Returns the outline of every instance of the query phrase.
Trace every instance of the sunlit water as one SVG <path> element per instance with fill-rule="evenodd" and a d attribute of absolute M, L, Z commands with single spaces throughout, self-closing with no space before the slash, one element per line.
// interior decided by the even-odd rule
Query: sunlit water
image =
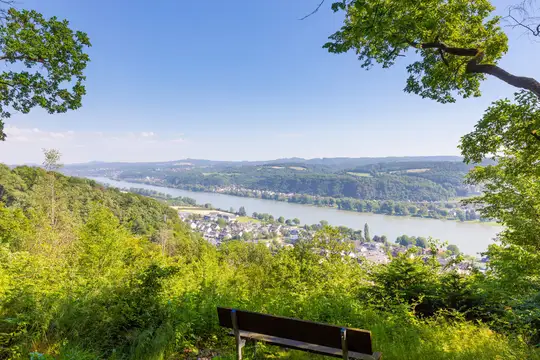
<path fill-rule="evenodd" d="M 247 198 L 221 194 L 201 192 L 193 192 L 179 189 L 118 181 L 97 177 L 92 177 L 93 180 L 119 188 L 141 188 L 153 190 L 170 195 L 174 197 L 181 196 L 193 198 L 200 204 L 210 203 L 217 208 L 226 209 L 233 208 L 237 210 L 240 206 L 244 206 L 249 215 L 254 212 L 271 214 L 275 217 L 283 216 L 287 219 L 299 218 L 303 224 L 314 224 L 325 219 L 330 225 L 339 226 L 345 226 L 355 229 L 364 229 L 364 224 L 368 222 L 371 235 L 386 235 L 392 243 L 399 236 L 403 234 L 426 237 L 430 236 L 456 245 L 465 253 L 473 255 L 486 250 L 488 246 L 502 229 L 502 227 L 485 224 L 407 217 L 403 217 L 345 211 L 329 208 L 252 198 Z"/>

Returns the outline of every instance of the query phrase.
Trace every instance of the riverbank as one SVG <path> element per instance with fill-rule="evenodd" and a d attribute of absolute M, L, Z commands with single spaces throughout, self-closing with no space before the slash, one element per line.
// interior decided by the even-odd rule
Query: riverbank
<path fill-rule="evenodd" d="M 389 216 L 404 217 L 477 223 L 500 226 L 501 225 L 489 220 L 482 220 L 477 211 L 472 207 L 462 208 L 457 201 L 439 202 L 404 202 L 388 200 L 362 200 L 350 198 L 338 198 L 314 196 L 303 194 L 287 194 L 240 188 L 225 188 L 205 187 L 198 185 L 174 185 L 153 181 L 139 181 L 135 179 L 123 180 L 133 184 L 141 184 L 169 188 L 174 188 L 187 191 L 222 194 L 243 198 L 251 198 L 284 202 L 353 212 L 358 213 L 373 214 Z"/>
<path fill-rule="evenodd" d="M 130 182 L 112 180 L 107 178 L 95 177 L 90 179 L 121 189 L 135 187 L 168 194 L 172 197 L 182 197 L 194 199 L 199 204 L 213 204 L 215 208 L 225 209 L 245 207 L 248 215 L 254 212 L 270 214 L 277 218 L 282 216 L 288 219 L 300 218 L 303 224 L 317 224 L 323 219 L 333 226 L 344 226 L 357 230 L 362 230 L 365 223 L 369 223 L 371 234 L 385 235 L 390 239 L 395 239 L 403 234 L 414 235 L 418 237 L 432 237 L 456 245 L 466 254 L 475 255 L 486 250 L 503 227 L 488 225 L 481 223 L 428 219 L 416 217 L 393 216 L 345 211 L 334 208 L 311 206 L 300 204 L 234 196 L 224 194 L 200 192 L 192 192 L 180 189 L 168 187 L 161 187 L 139 183 L 135 186 Z"/>

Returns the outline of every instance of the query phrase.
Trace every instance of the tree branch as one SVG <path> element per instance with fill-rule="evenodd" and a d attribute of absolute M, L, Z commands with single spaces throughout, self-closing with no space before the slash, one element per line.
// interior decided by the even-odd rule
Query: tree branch
<path fill-rule="evenodd" d="M 469 48 L 459 48 L 449 47 L 443 43 L 439 42 L 434 42 L 430 43 L 423 43 L 419 46 L 424 49 L 428 49 L 433 48 L 441 50 L 449 54 L 460 56 L 477 56 L 480 50 Z"/>
<path fill-rule="evenodd" d="M 504 17 L 505 20 L 512 19 L 509 21 L 512 28 L 521 27 L 531 33 L 533 36 L 538 37 L 540 36 L 540 17 L 534 16 L 534 12 L 536 11 L 530 2 L 523 1 L 523 2 L 517 5 L 511 6 L 508 10 L 508 15 Z M 517 12 L 518 16 L 521 20 L 512 14 Z"/>
<path fill-rule="evenodd" d="M 444 52 L 442 49 L 439 49 L 439 51 L 441 58 L 446 66 L 449 67 L 449 64 L 445 57 Z"/>
<path fill-rule="evenodd" d="M 540 24 L 538 24 L 536 28 L 534 28 L 529 25 L 525 24 L 522 22 L 518 20 L 513 16 L 510 14 L 506 17 L 511 19 L 516 23 L 510 27 L 514 28 L 519 26 L 531 32 L 533 36 L 539 36 L 540 34 Z"/>
<path fill-rule="evenodd" d="M 496 65 L 490 64 L 479 64 L 478 58 L 472 58 L 467 64 L 466 68 L 466 72 L 471 73 L 479 73 L 488 74 L 493 76 L 513 86 L 531 91 L 538 97 L 540 98 L 540 83 L 536 79 L 528 77 L 514 75 L 501 68 Z"/>
<path fill-rule="evenodd" d="M 320 8 L 321 8 L 325 1 L 326 0 L 322 0 L 316 8 L 316 9 L 312 11 L 312 12 L 298 20 L 304 20 L 309 17 L 313 15 L 318 12 Z"/>
<path fill-rule="evenodd" d="M 410 41 L 405 41 L 409 44 L 417 48 L 419 47 L 423 49 L 438 49 L 448 54 L 459 56 L 465 56 L 474 57 L 467 63 L 466 70 L 467 73 L 489 74 L 505 82 L 510 85 L 530 91 L 540 98 L 540 82 L 533 78 L 514 75 L 501 68 L 496 65 L 490 64 L 480 64 L 483 58 L 483 54 L 479 49 L 465 48 L 458 48 L 450 47 L 440 42 L 435 42 L 418 44 Z"/>

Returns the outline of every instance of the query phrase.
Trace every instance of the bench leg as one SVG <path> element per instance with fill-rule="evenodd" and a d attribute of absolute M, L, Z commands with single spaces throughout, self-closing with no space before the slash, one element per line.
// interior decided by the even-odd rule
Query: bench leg
<path fill-rule="evenodd" d="M 348 360 L 349 359 L 348 354 L 348 350 L 347 335 L 346 330 L 347 329 L 343 328 L 341 330 L 341 334 L 342 352 L 343 358 L 344 360 Z"/>
<path fill-rule="evenodd" d="M 237 341 L 236 347 L 237 353 L 237 360 L 242 360 L 242 349 L 245 345 L 245 341 L 246 342 L 244 339 L 240 339 L 240 341 Z"/>
<path fill-rule="evenodd" d="M 245 344 L 245 340 L 240 337 L 236 311 L 234 308 L 231 312 L 231 317 L 236 344 L 237 360 L 242 360 L 242 348 L 243 348 Z"/>

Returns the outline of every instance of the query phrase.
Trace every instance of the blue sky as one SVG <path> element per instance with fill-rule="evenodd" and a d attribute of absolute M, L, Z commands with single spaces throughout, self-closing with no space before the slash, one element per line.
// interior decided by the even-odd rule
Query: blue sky
<path fill-rule="evenodd" d="M 7 121 L 8 140 L 0 145 L 0 161 L 8 163 L 41 162 L 41 148 L 59 148 L 66 163 L 96 160 L 115 161 L 160 161 L 191 157 L 224 160 L 258 160 L 284 157 L 387 156 L 459 154 L 457 147 L 460 137 L 470 131 L 491 101 L 512 95 L 515 89 L 495 79 L 490 79 L 483 84 L 483 97 L 444 105 L 404 93 L 407 58 L 391 69 L 363 70 L 353 54 L 333 55 L 321 48 L 328 36 L 340 27 L 343 18 L 332 13 L 328 5 L 305 21 L 297 20 L 315 8 L 320 0 L 155 1 L 111 0 L 23 0 L 18 7 L 36 9 L 46 15 L 69 19 L 72 27 L 88 33 L 93 45 L 89 51 L 91 59 L 87 72 L 87 94 L 80 110 L 53 116 L 36 109 L 27 115 L 15 115 Z M 516 74 L 540 77 L 535 59 L 540 58 L 540 43 L 534 43 L 520 31 L 508 29 L 511 50 L 499 65 Z M 499 13 L 504 14 L 510 2 L 496 1 Z"/>

